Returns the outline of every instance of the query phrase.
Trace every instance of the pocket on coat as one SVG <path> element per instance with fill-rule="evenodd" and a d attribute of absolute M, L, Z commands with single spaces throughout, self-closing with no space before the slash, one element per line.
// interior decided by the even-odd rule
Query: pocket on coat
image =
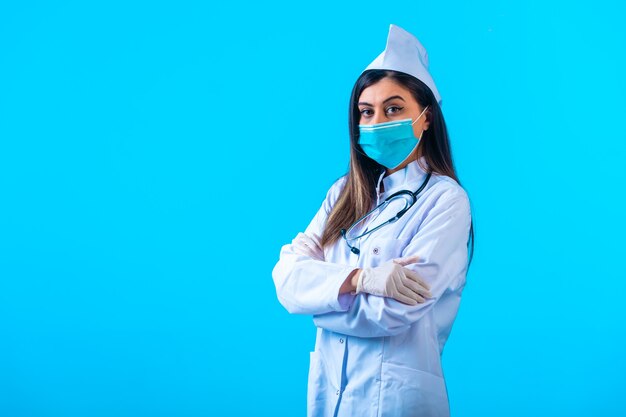
<path fill-rule="evenodd" d="M 310 354 L 307 389 L 307 404 L 313 404 L 317 401 L 323 400 L 326 396 L 327 385 L 326 378 L 321 361 L 319 351 L 312 351 Z"/>
<path fill-rule="evenodd" d="M 392 417 L 449 417 L 449 407 L 446 384 L 443 377 L 420 370 L 383 361 L 381 371 L 381 394 L 380 401 L 381 415 Z"/>
<path fill-rule="evenodd" d="M 392 259 L 401 257 L 403 251 L 409 243 L 411 239 L 410 235 L 409 237 L 397 238 L 377 238 L 372 240 L 368 243 L 367 254 L 370 257 L 372 266 L 377 266 Z"/>
<path fill-rule="evenodd" d="M 328 383 L 326 368 L 322 354 L 318 351 L 310 352 L 310 359 L 308 383 L 307 396 L 307 417 L 324 417 L 332 414 L 336 400 L 334 396 L 335 391 Z"/>

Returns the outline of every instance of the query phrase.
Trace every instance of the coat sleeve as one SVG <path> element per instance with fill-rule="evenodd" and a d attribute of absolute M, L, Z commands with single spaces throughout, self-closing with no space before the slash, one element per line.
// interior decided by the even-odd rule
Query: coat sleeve
<path fill-rule="evenodd" d="M 471 219 L 469 201 L 463 190 L 451 198 L 439 199 L 423 221 L 419 229 L 402 253 L 402 257 L 416 255 L 420 257 L 418 262 L 407 267 L 418 273 L 429 285 L 432 297 L 414 306 L 408 305 L 391 298 L 362 293 L 357 295 L 350 309 L 345 312 L 333 312 L 314 315 L 313 319 L 316 326 L 338 333 L 362 337 L 376 337 L 396 335 L 408 330 L 411 325 L 427 313 L 446 291 L 454 291 L 464 286 L 468 253 L 467 244 Z"/>
<path fill-rule="evenodd" d="M 282 246 L 280 252 L 279 259 L 272 272 L 273 279 L 276 289 L 278 299 L 288 312 L 294 314 L 321 314 L 329 312 L 346 311 L 355 297 L 348 294 L 339 294 L 339 289 L 349 274 L 356 268 L 352 266 L 317 260 L 294 252 L 290 243 Z M 311 237 L 313 233 L 321 237 L 326 219 L 339 193 L 344 176 L 333 184 L 320 208 L 304 232 Z"/>

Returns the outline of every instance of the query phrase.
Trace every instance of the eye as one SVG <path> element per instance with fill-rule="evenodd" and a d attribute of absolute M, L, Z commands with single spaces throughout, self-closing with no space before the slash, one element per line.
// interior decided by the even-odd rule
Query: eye
<path fill-rule="evenodd" d="M 371 109 L 369 109 L 365 108 L 360 111 L 361 115 L 365 115 L 368 116 L 372 114 L 367 112 L 371 112 Z"/>
<path fill-rule="evenodd" d="M 403 108 L 404 107 L 395 106 L 391 106 L 387 108 L 387 113 L 390 114 L 394 114 L 400 112 Z"/>

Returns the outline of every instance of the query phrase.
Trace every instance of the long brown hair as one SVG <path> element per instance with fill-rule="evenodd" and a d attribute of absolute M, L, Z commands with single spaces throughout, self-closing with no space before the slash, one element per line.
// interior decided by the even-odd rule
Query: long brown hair
<path fill-rule="evenodd" d="M 359 144 L 359 125 L 360 114 L 357 102 L 364 89 L 387 77 L 408 89 L 417 102 L 423 107 L 429 105 L 426 116 L 430 122 L 430 128 L 423 132 L 419 145 L 421 153 L 428 165 L 422 169 L 452 178 L 460 185 L 453 163 L 446 125 L 441 109 L 429 87 L 417 78 L 398 71 L 377 69 L 364 71 L 356 82 L 352 90 L 349 107 L 350 159 L 346 182 L 328 217 L 321 239 L 322 247 L 334 243 L 340 237 L 340 230 L 348 227 L 371 210 L 376 199 L 376 187 L 379 176 L 385 168 L 365 154 Z M 468 247 L 471 241 L 470 264 L 473 257 L 474 247 L 473 220 L 470 225 L 470 236 L 468 240 Z"/>

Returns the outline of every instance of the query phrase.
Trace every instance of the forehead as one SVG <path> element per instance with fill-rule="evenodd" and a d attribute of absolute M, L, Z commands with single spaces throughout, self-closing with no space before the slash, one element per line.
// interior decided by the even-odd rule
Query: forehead
<path fill-rule="evenodd" d="M 382 102 L 389 97 L 397 95 L 401 97 L 408 102 L 409 101 L 413 101 L 410 91 L 404 87 L 387 77 L 374 84 L 369 86 L 363 90 L 358 100 L 374 105 Z"/>

